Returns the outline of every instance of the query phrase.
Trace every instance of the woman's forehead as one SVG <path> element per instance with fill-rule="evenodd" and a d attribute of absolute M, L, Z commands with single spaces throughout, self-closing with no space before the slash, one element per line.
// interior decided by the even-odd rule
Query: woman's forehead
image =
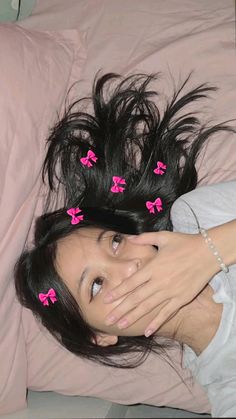
<path fill-rule="evenodd" d="M 92 227 L 86 227 L 77 230 L 73 233 L 68 236 L 63 238 L 57 243 L 56 262 L 60 264 L 66 263 L 69 259 L 72 263 L 75 258 L 78 260 L 82 257 L 86 257 L 87 254 L 91 254 L 91 251 L 96 251 L 96 246 L 98 239 L 102 234 L 104 230 L 98 228 Z"/>
<path fill-rule="evenodd" d="M 84 228 L 77 229 L 72 233 L 69 235 L 65 237 L 60 239 L 58 242 L 59 246 L 62 244 L 64 246 L 68 244 L 73 244 L 74 242 L 78 242 L 85 239 L 95 239 L 95 240 L 102 230 L 100 228 L 92 227 L 82 227 Z"/>

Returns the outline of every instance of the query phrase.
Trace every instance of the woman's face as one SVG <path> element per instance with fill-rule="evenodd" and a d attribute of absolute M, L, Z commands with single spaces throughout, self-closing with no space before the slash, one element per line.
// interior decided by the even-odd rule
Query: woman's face
<path fill-rule="evenodd" d="M 68 287 L 78 303 L 85 319 L 90 325 L 90 326 L 110 335 L 143 335 L 145 327 L 153 316 L 153 312 L 145 316 L 127 329 L 120 330 L 116 325 L 106 326 L 105 321 L 106 315 L 117 305 L 122 301 L 121 299 L 111 304 L 104 304 L 103 300 L 105 293 L 118 285 L 124 280 L 126 280 L 154 257 L 156 256 L 156 249 L 148 245 L 138 245 L 134 244 L 124 235 L 96 228 L 83 228 L 71 235 L 59 241 L 56 260 L 56 266 L 59 274 Z"/>

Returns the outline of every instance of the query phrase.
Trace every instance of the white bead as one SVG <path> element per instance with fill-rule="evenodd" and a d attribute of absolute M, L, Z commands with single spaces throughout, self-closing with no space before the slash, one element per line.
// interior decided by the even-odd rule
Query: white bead
<path fill-rule="evenodd" d="M 199 231 L 204 239 L 209 248 L 212 252 L 215 257 L 216 255 L 216 258 L 219 263 L 221 270 L 226 273 L 230 271 L 229 270 L 227 266 L 223 261 L 218 251 L 212 242 L 212 240 L 208 235 L 206 230 L 201 228 L 200 227 Z"/>

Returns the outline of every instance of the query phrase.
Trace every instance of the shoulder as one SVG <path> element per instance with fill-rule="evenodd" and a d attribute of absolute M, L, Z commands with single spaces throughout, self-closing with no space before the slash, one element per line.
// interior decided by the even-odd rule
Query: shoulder
<path fill-rule="evenodd" d="M 176 200 L 171 209 L 171 217 L 174 229 L 175 230 L 185 232 L 198 232 L 198 227 L 196 217 L 201 227 L 210 228 L 214 226 L 219 225 L 236 218 L 236 181 L 231 181 L 229 182 L 219 183 L 200 187 L 182 196 Z"/>

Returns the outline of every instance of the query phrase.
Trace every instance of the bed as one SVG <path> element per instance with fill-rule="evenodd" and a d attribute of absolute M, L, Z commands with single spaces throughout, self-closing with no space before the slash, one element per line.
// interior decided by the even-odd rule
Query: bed
<path fill-rule="evenodd" d="M 203 116 L 217 122 L 235 118 L 236 89 L 235 54 L 235 10 L 233 0 L 145 0 L 37 0 L 29 16 L 15 23 L 0 25 L 1 94 L 0 103 L 1 134 L 0 181 L 1 200 L 0 205 L 1 222 L 0 231 L 1 284 L 0 295 L 0 351 L 1 361 L 0 396 L 0 416 L 7 419 L 78 418 L 205 417 L 210 408 L 204 392 L 192 379 L 188 371 L 184 372 L 187 388 L 170 368 L 162 365 L 154 372 L 153 357 L 138 372 L 130 371 L 129 380 L 119 371 L 104 371 L 88 362 L 76 372 L 73 368 L 73 356 L 58 348 L 57 344 L 36 322 L 28 311 L 20 307 L 15 297 L 12 276 L 13 266 L 26 241 L 32 239 L 32 227 L 34 219 L 42 210 L 44 191 L 40 176 L 40 171 L 45 149 L 45 139 L 58 112 L 62 110 L 68 88 L 75 82 L 80 96 L 90 93 L 93 77 L 98 72 L 117 72 L 125 75 L 135 72 L 160 72 L 159 90 L 165 97 L 192 71 L 191 84 L 195 85 L 206 81 L 220 88 L 201 110 Z M 202 184 L 236 178 L 235 154 L 236 150 L 235 137 L 230 133 L 216 136 L 206 147 L 198 162 L 198 167 Z M 63 359 L 63 374 L 58 375 L 58 366 Z M 180 366 L 179 354 L 175 354 L 176 360 Z M 25 392 L 29 388 L 27 401 Z"/>

